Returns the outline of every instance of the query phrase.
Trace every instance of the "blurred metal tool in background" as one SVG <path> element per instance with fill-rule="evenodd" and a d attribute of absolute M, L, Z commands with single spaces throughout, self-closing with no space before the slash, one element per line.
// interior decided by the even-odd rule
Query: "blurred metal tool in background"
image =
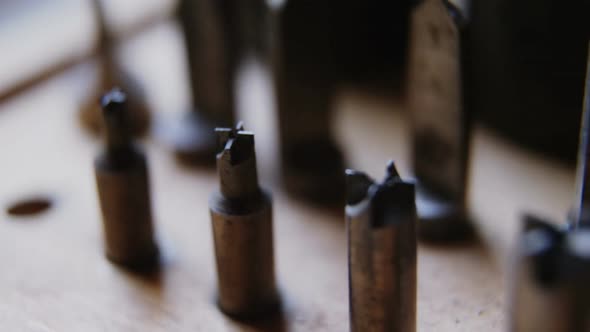
<path fill-rule="evenodd" d="M 472 228 L 467 219 L 465 200 L 467 183 L 468 150 L 470 134 L 470 107 L 464 102 L 466 92 L 462 90 L 466 84 L 462 63 L 467 56 L 462 52 L 464 48 L 462 35 L 466 19 L 459 9 L 445 0 L 424 0 L 419 3 L 413 12 L 411 29 L 408 86 L 408 100 L 411 116 L 414 172 L 417 179 L 417 203 L 419 219 L 419 234 L 422 239 L 434 241 L 446 241 L 463 239 L 472 233 Z"/>
<path fill-rule="evenodd" d="M 590 137 L 590 52 L 590 44 L 589 47 L 589 53 L 587 67 L 587 73 L 582 115 L 581 122 L 577 169 L 576 184 L 577 185 L 572 220 L 573 227 L 577 228 L 581 226 L 590 226 L 590 189 L 588 188 L 590 179 L 589 161 L 590 153 L 589 141 Z"/>
<path fill-rule="evenodd" d="M 210 204 L 217 270 L 218 284 L 218 301 L 220 309 L 229 315 L 240 318 L 249 318 L 266 314 L 278 307 L 278 298 L 275 281 L 273 244 L 272 209 L 271 196 L 259 187 L 258 182 L 254 144 L 254 133 L 245 131 L 240 123 L 235 129 L 223 128 L 216 129 L 221 149 L 217 156 L 217 166 L 221 189 L 211 195 Z"/>
<path fill-rule="evenodd" d="M 331 121 L 332 98 L 334 91 L 334 57 L 331 39 L 331 28 L 334 6 L 331 2 L 305 1 L 276 1 L 277 6 L 271 6 L 271 55 L 279 122 L 282 171 L 282 177 L 285 188 L 290 193 L 315 203 L 342 203 L 344 196 L 343 157 L 332 136 Z"/>
<path fill-rule="evenodd" d="M 94 163 L 97 188 L 103 219 L 103 225 L 107 258 L 114 262 L 133 268 L 143 269 L 153 267 L 158 259 L 158 251 L 153 234 L 153 230 L 147 160 L 142 151 L 132 143 L 126 96 L 120 89 L 113 89 L 100 100 L 103 110 L 105 129 L 105 148 L 96 159 Z"/>
<path fill-rule="evenodd" d="M 513 332 L 526 332 L 530 331 L 549 332 L 579 332 L 590 331 L 590 287 L 588 283 L 590 276 L 590 233 L 587 229 L 571 232 L 566 231 L 534 217 L 525 217 L 525 229 L 519 243 L 514 264 L 510 314 L 511 318 L 509 330 Z"/>
<path fill-rule="evenodd" d="M 262 60 L 266 60 L 268 56 L 270 38 L 269 23 L 269 13 L 267 0 L 242 0 L 240 1 L 235 1 L 238 19 L 239 47 L 239 53 L 243 55 L 250 52 Z"/>
<path fill-rule="evenodd" d="M 588 172 L 588 142 L 590 95 L 590 57 L 589 55 L 586 89 L 580 134 L 580 138 L 577 181 L 577 189 L 573 208 L 568 217 L 569 224 L 560 227 L 531 216 L 525 217 L 525 228 L 520 240 L 514 264 L 513 276 L 510 331 L 516 332 L 527 331 L 558 332 L 590 331 L 590 286 L 587 282 L 590 278 L 590 234 L 588 212 L 587 176 Z"/>
<path fill-rule="evenodd" d="M 183 28 L 186 45 L 191 89 L 194 107 L 185 113 L 178 124 L 164 134 L 171 136 L 170 140 L 179 159 L 189 163 L 210 163 L 215 155 L 216 149 L 216 140 L 213 129 L 218 126 L 230 126 L 234 124 L 235 105 L 235 97 L 234 81 L 239 58 L 238 51 L 236 9 L 232 1 L 190 0 L 181 0 L 178 9 L 178 15 Z"/>
<path fill-rule="evenodd" d="M 349 293 L 351 332 L 371 331 L 397 331 L 412 332 L 416 330 L 416 280 L 417 274 L 416 211 L 414 185 L 403 181 L 398 174 L 394 165 L 391 161 L 387 168 L 387 173 L 383 182 L 377 183 L 362 172 L 346 170 L 347 190 L 346 216 L 348 236 Z"/>
<path fill-rule="evenodd" d="M 98 133 L 102 131 L 102 116 L 97 102 L 102 94 L 110 89 L 114 86 L 119 86 L 126 92 L 128 108 L 128 115 L 130 119 L 131 132 L 135 135 L 142 135 L 146 133 L 150 124 L 150 111 L 148 106 L 145 102 L 146 99 L 140 86 L 126 70 L 116 61 L 115 50 L 116 42 L 106 25 L 106 19 L 102 1 L 98 0 L 92 0 L 93 7 L 98 23 L 98 43 L 97 48 L 100 52 L 98 57 L 99 69 L 99 82 L 97 92 L 90 94 L 90 99 L 81 105 L 81 109 L 79 115 L 82 125 L 93 133 Z"/>

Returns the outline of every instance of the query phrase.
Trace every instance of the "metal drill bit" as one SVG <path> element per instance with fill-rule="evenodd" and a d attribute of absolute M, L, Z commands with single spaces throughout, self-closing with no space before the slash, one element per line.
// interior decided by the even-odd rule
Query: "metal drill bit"
<path fill-rule="evenodd" d="M 520 241 L 514 264 L 510 314 L 510 331 L 517 332 L 537 331 L 548 332 L 561 332 L 590 331 L 590 288 L 587 281 L 590 276 L 590 232 L 586 230 L 570 232 L 534 217 L 527 217 L 525 221 L 525 229 Z"/>
<path fill-rule="evenodd" d="M 573 227 L 577 228 L 581 226 L 590 226 L 590 189 L 588 189 L 590 173 L 588 162 L 590 155 L 589 143 L 590 117 L 590 47 L 588 55 L 586 84 L 584 100 L 584 107 L 582 113 L 580 134 L 578 159 L 577 164 L 578 164 L 576 180 L 576 194 L 573 213 Z"/>
<path fill-rule="evenodd" d="M 254 146 L 254 134 L 243 130 L 239 124 L 235 129 L 221 128 L 216 129 L 221 149 L 217 156 L 217 166 L 220 182 L 219 191 L 212 194 L 209 202 L 211 215 L 218 277 L 218 303 L 221 310 L 229 315 L 240 318 L 248 318 L 265 314 L 278 307 L 278 297 L 275 282 L 272 225 L 272 205 L 270 195 L 261 189 L 258 184 Z"/>
<path fill-rule="evenodd" d="M 101 154 L 97 157 L 94 164 L 96 181 L 103 221 L 106 255 L 113 262 L 135 268 L 145 268 L 153 266 L 157 262 L 158 252 L 153 233 L 147 164 L 144 154 L 133 144 L 126 106 L 126 96 L 120 89 L 114 89 L 101 98 L 105 128 L 105 147 Z"/>
<path fill-rule="evenodd" d="M 467 221 L 465 202 L 467 179 L 468 148 L 470 128 L 469 111 L 464 103 L 462 54 L 461 30 L 464 24 L 463 17 L 458 9 L 445 0 L 424 0 L 418 4 L 413 13 L 408 92 L 413 130 L 413 167 L 417 182 L 417 205 L 420 222 L 419 227 L 420 237 L 430 240 L 441 241 L 460 239 L 471 233 L 471 227 Z"/>
<path fill-rule="evenodd" d="M 349 290 L 350 319 L 351 331 L 400 331 L 411 332 L 416 330 L 416 214 L 414 185 L 401 180 L 393 163 L 389 163 L 384 182 L 377 183 L 363 173 L 350 170 L 346 170 L 347 188 L 347 199 L 346 212 L 348 239 Z"/>

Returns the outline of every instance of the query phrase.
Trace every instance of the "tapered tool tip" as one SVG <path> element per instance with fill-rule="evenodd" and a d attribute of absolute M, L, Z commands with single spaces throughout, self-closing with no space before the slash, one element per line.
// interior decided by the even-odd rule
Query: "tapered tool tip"
<path fill-rule="evenodd" d="M 127 101 L 127 96 L 120 88 L 116 87 L 106 93 L 101 97 L 100 104 L 102 108 L 105 112 L 110 112 L 116 109 L 120 109 L 126 105 Z"/>

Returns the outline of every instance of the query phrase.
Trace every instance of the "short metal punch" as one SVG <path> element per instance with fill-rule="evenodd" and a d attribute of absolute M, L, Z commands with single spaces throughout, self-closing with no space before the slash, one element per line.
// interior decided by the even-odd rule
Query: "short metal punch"
<path fill-rule="evenodd" d="M 218 283 L 218 304 L 222 311 L 236 318 L 252 318 L 271 313 L 280 307 L 279 298 L 276 286 L 273 245 L 272 203 L 270 194 L 260 188 L 258 182 L 254 144 L 254 133 L 243 130 L 243 125 L 239 124 L 236 128 L 217 128 L 216 132 L 219 140 L 220 151 L 217 155 L 217 166 L 220 182 L 219 191 L 214 192 L 210 198 L 210 208 L 216 259 Z"/>

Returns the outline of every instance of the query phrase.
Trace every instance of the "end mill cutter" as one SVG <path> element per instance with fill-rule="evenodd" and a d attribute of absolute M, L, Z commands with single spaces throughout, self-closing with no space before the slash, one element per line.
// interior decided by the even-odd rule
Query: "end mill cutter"
<path fill-rule="evenodd" d="M 368 331 L 396 331 L 413 332 L 416 328 L 416 265 L 417 261 L 416 234 L 416 213 L 414 185 L 403 181 L 399 176 L 393 163 L 389 164 L 385 179 L 381 182 L 376 182 L 363 173 L 350 170 L 346 170 L 347 190 L 346 213 L 348 240 L 349 290 L 350 317 L 351 331 L 357 332 Z"/>
<path fill-rule="evenodd" d="M 239 318 L 250 318 L 263 315 L 278 308 L 278 297 L 275 282 L 273 247 L 272 209 L 271 196 L 259 187 L 257 175 L 253 133 L 245 131 L 239 124 L 235 129 L 223 128 L 216 129 L 221 149 L 217 156 L 217 166 L 220 182 L 219 190 L 211 195 L 209 204 L 212 222 L 218 282 L 218 303 L 221 310 L 227 314 Z"/>
<path fill-rule="evenodd" d="M 152 267 L 157 261 L 158 250 L 154 240 L 147 165 L 146 159 L 142 151 L 132 142 L 126 106 L 126 95 L 116 87 L 101 98 L 105 128 L 105 148 L 97 157 L 94 164 L 96 181 L 103 221 L 107 257 L 113 262 L 134 268 Z"/>

